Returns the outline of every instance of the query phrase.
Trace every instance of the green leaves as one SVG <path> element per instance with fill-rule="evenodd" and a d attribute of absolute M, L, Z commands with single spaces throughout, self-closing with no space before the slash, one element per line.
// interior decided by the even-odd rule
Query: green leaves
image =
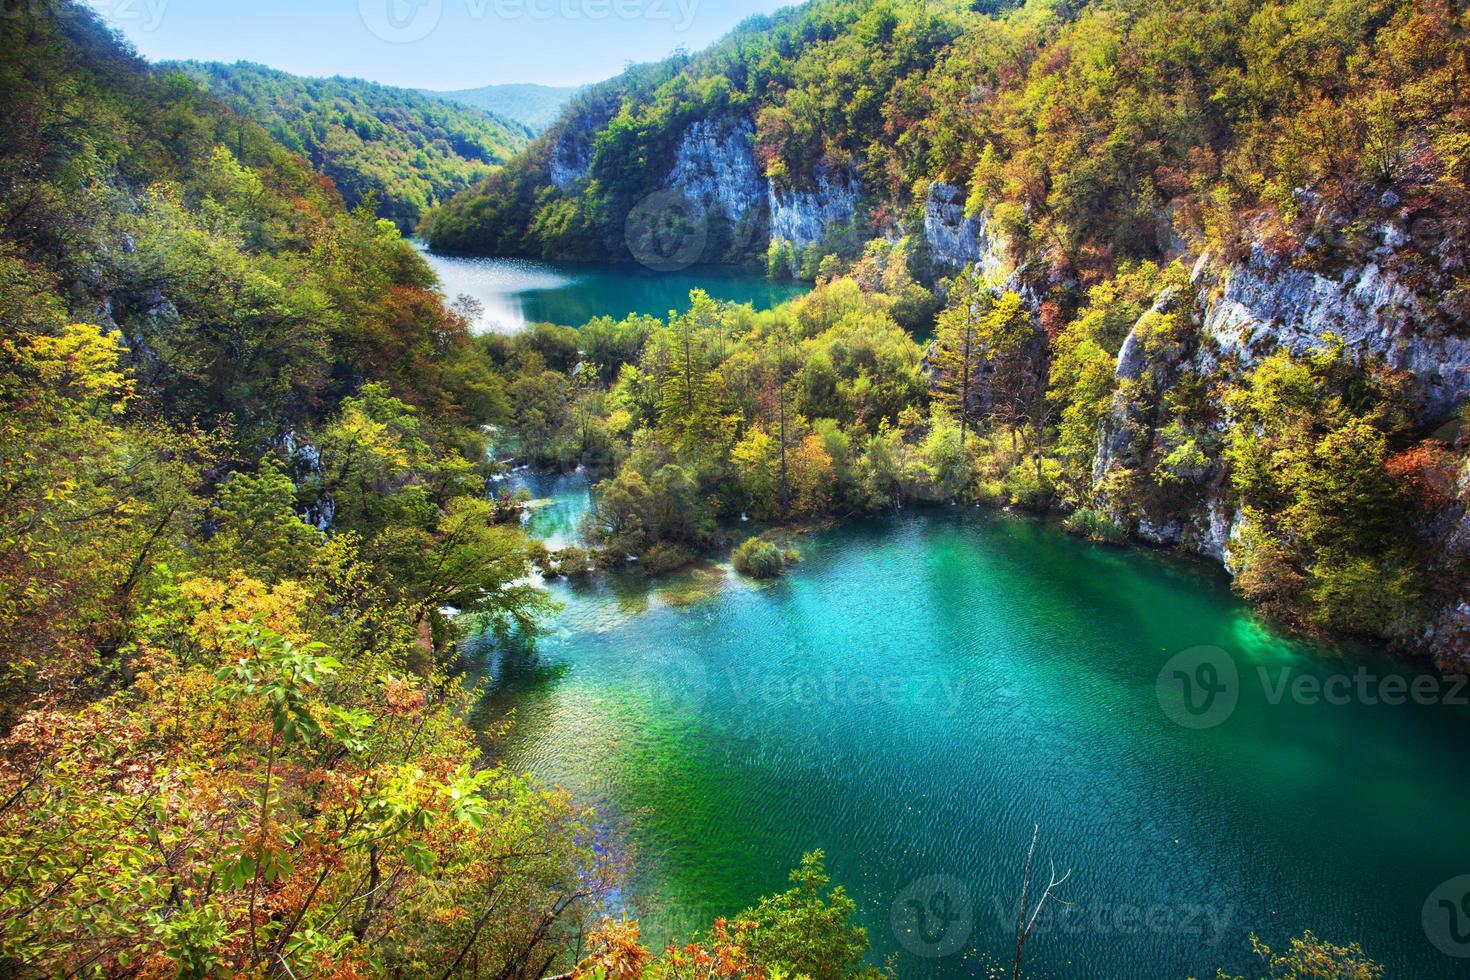
<path fill-rule="evenodd" d="M 1242 568 L 1236 582 L 1243 592 L 1278 613 L 1319 628 L 1371 633 L 1403 616 L 1412 616 L 1427 581 L 1423 548 L 1418 546 L 1409 522 L 1408 487 L 1395 480 L 1388 467 L 1393 439 L 1402 438 L 1403 394 L 1394 374 L 1375 361 L 1362 362 L 1331 337 L 1323 349 L 1304 359 L 1280 352 L 1262 361 L 1228 400 L 1233 417 L 1226 448 L 1233 484 L 1249 519 L 1236 559 Z"/>
<path fill-rule="evenodd" d="M 758 905 L 737 917 L 758 924 L 748 941 L 754 961 L 762 966 L 779 967 L 814 980 L 836 980 L 863 975 L 861 959 L 869 944 L 866 930 L 851 924 L 857 906 L 841 886 L 833 888 L 825 871 L 823 851 L 805 853 L 800 866 L 789 873 L 792 889 L 762 899 Z"/>
<path fill-rule="evenodd" d="M 486 769 L 473 770 L 467 765 L 460 767 L 445 787 L 445 792 L 450 801 L 450 812 L 452 817 L 475 828 L 481 827 L 490 811 L 482 791 L 492 781 L 493 773 Z"/>
<path fill-rule="evenodd" d="M 287 745 L 299 740 L 310 742 L 320 733 L 320 725 L 313 711 L 312 691 L 343 664 L 334 657 L 316 655 L 316 651 L 325 649 L 325 644 L 314 642 L 299 646 L 256 622 L 235 625 L 228 634 L 231 645 L 246 652 L 234 663 L 221 668 L 216 675 L 222 680 L 233 682 L 234 688 L 241 695 L 263 697 L 269 710 L 274 736 Z"/>

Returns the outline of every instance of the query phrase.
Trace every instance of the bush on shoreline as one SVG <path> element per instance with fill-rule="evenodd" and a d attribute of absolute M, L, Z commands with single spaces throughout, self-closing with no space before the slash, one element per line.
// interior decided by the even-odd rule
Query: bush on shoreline
<path fill-rule="evenodd" d="M 1064 527 L 1068 532 L 1098 543 L 1121 544 L 1126 541 L 1126 532 L 1120 524 L 1108 516 L 1097 510 L 1089 508 L 1082 508 L 1069 515 L 1064 522 Z"/>

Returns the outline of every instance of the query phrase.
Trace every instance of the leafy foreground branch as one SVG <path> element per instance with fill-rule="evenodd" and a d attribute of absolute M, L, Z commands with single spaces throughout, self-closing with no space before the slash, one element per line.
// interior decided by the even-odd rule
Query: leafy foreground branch
<path fill-rule="evenodd" d="M 593 849 L 587 814 L 561 793 L 545 791 L 501 769 L 482 769 L 473 736 L 460 721 L 467 694 L 442 674 L 406 675 L 400 649 L 366 650 L 340 660 L 311 638 L 307 621 L 327 610 L 297 582 L 273 587 L 238 574 L 225 581 L 195 578 L 166 591 L 150 609 L 135 652 L 137 675 L 130 688 L 75 713 L 50 704 L 25 713 L 0 746 L 0 956 L 14 967 L 40 975 L 214 975 L 236 971 L 323 976 L 447 973 L 472 960 L 477 974 L 533 977 L 571 947 L 581 912 L 609 888 L 616 869 Z"/>

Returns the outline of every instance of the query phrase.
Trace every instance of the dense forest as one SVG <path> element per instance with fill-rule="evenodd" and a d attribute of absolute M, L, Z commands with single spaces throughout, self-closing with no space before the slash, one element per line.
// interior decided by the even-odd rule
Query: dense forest
<path fill-rule="evenodd" d="M 431 175 L 489 131 L 384 94 L 310 87 L 251 68 L 231 93 L 175 66 L 149 67 L 80 3 L 33 4 L 0 19 L 0 659 L 0 973 L 21 976 L 496 976 L 874 978 L 853 902 L 813 851 L 781 891 L 658 954 L 643 947 L 637 922 L 605 916 L 631 869 L 584 804 L 484 759 L 489 734 L 472 731 L 456 646 L 469 630 L 531 637 L 549 604 L 532 573 L 582 575 L 636 555 L 650 572 L 686 563 L 742 514 L 776 525 L 931 501 L 1065 508 L 1078 531 L 1106 539 L 1131 531 L 1129 508 L 1174 506 L 1210 482 L 1243 512 L 1241 589 L 1309 628 L 1402 632 L 1458 580 L 1453 551 L 1423 546 L 1452 532 L 1460 444 L 1435 432 L 1407 373 L 1336 341 L 1252 360 L 1193 358 L 1208 343 L 1192 300 L 1200 285 L 1155 236 L 1161 199 L 1220 243 L 1255 221 L 1290 251 L 1313 218 L 1298 187 L 1345 207 L 1392 192 L 1434 218 L 1454 255 L 1463 172 L 1462 16 L 1432 4 L 1158 6 L 1033 4 L 1017 11 L 828 0 L 743 29 L 705 54 L 639 70 L 582 94 L 561 124 L 431 223 L 467 244 L 569 255 L 603 242 L 657 169 L 639 165 L 710 105 L 749 112 L 768 178 L 795 189 L 820 167 L 859 166 L 866 221 L 774 257 L 820 280 L 811 295 L 769 312 L 692 297 L 688 312 L 476 337 L 396 223 L 435 198 Z M 492 448 L 544 466 L 586 465 L 604 476 L 587 551 L 546 552 L 520 529 L 521 503 L 493 493 Z M 963 183 L 1023 261 L 1002 281 L 972 264 L 939 275 L 918 235 L 888 234 L 939 177 Z M 1269 976 L 1380 977 L 1361 950 L 1308 935 L 1279 952 L 1254 944 Z M 547 154 L 590 114 L 603 113 L 587 174 L 548 190 Z M 338 179 L 319 150 L 347 131 L 376 149 Z M 1304 114 L 1344 134 L 1329 158 L 1290 136 Z M 791 555 L 763 537 L 739 558 L 752 574 L 776 574 Z M 1130 436 L 1096 479 L 1095 433 L 1112 419 Z M 1454 263 L 1425 265 L 1458 318 Z M 417 146 L 441 125 L 453 155 Z M 1351 227 L 1333 225 L 1334 247 L 1358 247 Z M 1392 76 L 1395 99 L 1376 102 L 1374 79 Z M 1136 371 L 1117 371 L 1129 342 L 1140 350 Z"/>
<path fill-rule="evenodd" d="M 378 215 L 393 221 L 405 234 L 413 233 L 426 210 L 482 179 L 524 145 L 532 134 L 526 126 L 484 110 L 410 91 L 347 78 L 304 78 L 258 65 L 188 62 L 163 67 L 181 72 L 264 127 L 279 143 L 307 158 L 316 169 L 330 177 L 350 208 L 374 196 Z"/>
<path fill-rule="evenodd" d="M 1384 637 L 1452 663 L 1466 656 L 1463 458 L 1458 416 L 1467 388 L 1465 13 L 1449 4 L 1376 0 L 1031 2 L 1021 6 L 826 0 L 749 22 L 706 52 L 637 68 L 579 95 L 561 121 L 503 170 L 429 215 L 430 241 L 447 249 L 557 257 L 656 255 L 660 239 L 697 243 L 701 261 L 766 261 L 772 274 L 816 279 L 819 291 L 786 311 L 759 317 L 702 305 L 674 322 L 617 325 L 620 362 L 600 366 L 605 389 L 574 387 L 571 436 L 524 435 L 536 459 L 609 461 L 624 467 L 602 498 L 601 534 L 632 554 L 613 509 L 631 492 L 680 493 L 695 501 L 673 531 L 638 515 L 641 544 L 667 539 L 681 558 L 710 536 L 697 515 L 811 516 L 873 509 L 910 499 L 973 500 L 1064 513 L 1080 534 L 1184 546 L 1224 561 L 1241 591 L 1275 616 L 1310 630 Z M 595 445 L 586 418 L 602 419 L 617 436 Z M 610 326 L 591 324 L 581 336 L 588 357 Z M 546 411 L 517 421 L 537 429 Z"/>

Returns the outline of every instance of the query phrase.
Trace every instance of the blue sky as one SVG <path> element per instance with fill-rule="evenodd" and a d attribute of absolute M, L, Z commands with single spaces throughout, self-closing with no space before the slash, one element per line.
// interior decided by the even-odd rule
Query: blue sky
<path fill-rule="evenodd" d="M 695 51 L 714 41 L 747 16 L 789 6 L 792 0 L 90 0 L 91 5 L 123 32 L 148 59 L 250 60 L 303 75 L 349 75 L 400 86 L 451 89 L 514 81 L 573 86 L 618 74 L 627 62 L 660 59 L 682 46 Z"/>

